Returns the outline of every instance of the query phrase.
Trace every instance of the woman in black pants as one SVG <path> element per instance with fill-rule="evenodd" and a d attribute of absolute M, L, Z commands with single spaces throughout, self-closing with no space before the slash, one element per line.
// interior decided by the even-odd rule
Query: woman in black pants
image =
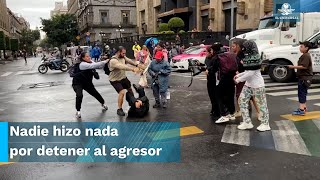
<path fill-rule="evenodd" d="M 81 113 L 80 113 L 83 96 L 83 90 L 87 91 L 88 93 L 94 97 L 100 102 L 103 109 L 104 110 L 108 110 L 108 108 L 105 104 L 105 102 L 101 95 L 99 93 L 95 88 L 92 81 L 95 74 L 95 69 L 103 68 L 105 66 L 106 62 L 107 61 L 104 61 L 96 63 L 92 61 L 91 60 L 89 54 L 88 54 L 84 52 L 79 57 L 81 62 L 76 64 L 75 63 L 74 76 L 72 86 L 76 94 L 76 109 L 77 111 L 76 116 L 77 118 L 81 118 Z"/>

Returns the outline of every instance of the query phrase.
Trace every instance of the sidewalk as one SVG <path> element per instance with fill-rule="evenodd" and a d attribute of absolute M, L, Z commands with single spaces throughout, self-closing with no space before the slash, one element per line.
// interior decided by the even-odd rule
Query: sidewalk
<path fill-rule="evenodd" d="M 0 64 L 6 64 L 12 62 L 16 60 L 19 60 L 23 58 L 19 57 L 16 59 L 11 58 L 7 59 L 4 59 L 0 58 Z"/>

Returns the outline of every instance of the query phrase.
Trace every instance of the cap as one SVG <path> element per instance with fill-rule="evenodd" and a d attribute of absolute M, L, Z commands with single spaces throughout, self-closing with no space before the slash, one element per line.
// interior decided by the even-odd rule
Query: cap
<path fill-rule="evenodd" d="M 154 59 L 161 60 L 163 57 L 163 52 L 161 51 L 157 51 L 154 57 Z"/>
<path fill-rule="evenodd" d="M 305 42 L 300 42 L 299 41 L 300 45 L 304 45 L 304 46 L 309 48 L 310 49 L 314 47 L 312 43 L 308 41 L 303 41 Z"/>

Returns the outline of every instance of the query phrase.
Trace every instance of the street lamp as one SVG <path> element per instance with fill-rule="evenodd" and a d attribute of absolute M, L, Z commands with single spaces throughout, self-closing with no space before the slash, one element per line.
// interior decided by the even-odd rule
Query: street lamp
<path fill-rule="evenodd" d="M 115 31 L 120 32 L 120 39 L 122 36 L 122 32 L 124 32 L 124 28 L 123 30 L 121 25 L 119 25 L 117 30 Z"/>

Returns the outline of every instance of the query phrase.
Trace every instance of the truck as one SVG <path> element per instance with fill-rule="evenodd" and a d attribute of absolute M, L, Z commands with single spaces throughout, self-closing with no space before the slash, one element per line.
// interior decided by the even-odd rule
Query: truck
<path fill-rule="evenodd" d="M 257 45 L 262 58 L 264 59 L 263 62 L 262 72 L 269 74 L 272 80 L 279 82 L 287 82 L 294 78 L 295 74 L 293 70 L 289 70 L 285 65 L 292 65 L 298 62 L 299 56 L 297 59 L 293 59 L 287 56 L 300 54 L 298 45 L 299 41 L 303 41 L 311 38 L 307 38 L 319 32 L 320 30 L 320 12 L 309 12 L 305 13 L 300 13 L 300 20 L 281 21 L 283 20 L 275 20 L 274 16 L 270 16 L 262 18 L 260 22 L 258 30 L 254 31 L 244 34 L 236 36 L 236 38 L 242 38 L 255 41 Z M 282 52 L 283 48 L 287 50 L 285 57 L 276 57 L 278 52 Z M 288 54 L 290 48 L 294 48 L 293 52 L 298 54 Z M 276 53 L 272 55 L 269 54 Z"/>
<path fill-rule="evenodd" d="M 299 59 L 302 54 L 299 48 L 299 43 L 292 45 L 280 46 L 272 48 L 267 49 L 263 52 L 262 57 L 262 62 L 267 65 L 269 74 L 271 79 L 278 82 L 287 82 L 294 79 L 296 77 L 295 70 L 290 69 L 285 65 L 297 65 Z M 320 74 L 320 32 L 318 32 L 313 35 L 305 40 L 311 42 L 316 48 L 309 50 L 311 56 L 314 74 Z"/>

